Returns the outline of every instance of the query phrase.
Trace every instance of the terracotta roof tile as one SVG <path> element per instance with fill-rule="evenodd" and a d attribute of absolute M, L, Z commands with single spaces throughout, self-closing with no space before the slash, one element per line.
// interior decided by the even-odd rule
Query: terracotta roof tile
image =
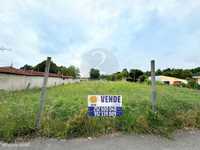
<path fill-rule="evenodd" d="M 31 70 L 26 70 L 18 69 L 11 67 L 0 67 L 0 73 L 13 74 L 17 75 L 32 76 L 44 76 L 44 72 L 39 72 Z M 66 78 L 64 79 L 71 78 L 73 77 L 70 76 L 65 76 L 57 74 L 51 73 L 49 73 L 49 77 Z"/>

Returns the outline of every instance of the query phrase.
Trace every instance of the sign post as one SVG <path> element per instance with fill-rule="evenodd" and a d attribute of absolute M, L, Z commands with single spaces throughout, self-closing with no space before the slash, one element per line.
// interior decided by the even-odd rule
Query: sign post
<path fill-rule="evenodd" d="M 110 117 L 121 116 L 123 114 L 122 109 L 122 96 L 120 95 L 89 95 L 88 98 L 88 115 L 94 117 Z"/>
<path fill-rule="evenodd" d="M 151 92 L 152 90 L 151 98 L 152 104 L 152 108 L 153 112 L 156 112 L 156 95 L 157 97 L 156 93 L 157 95 L 156 90 L 156 86 L 155 71 L 155 60 L 152 60 L 151 63 L 151 82 L 152 88 Z"/>
<path fill-rule="evenodd" d="M 36 121 L 35 123 L 36 129 L 39 129 L 41 125 L 41 118 L 44 108 L 45 103 L 46 91 L 46 86 L 48 81 L 49 71 L 50 67 L 51 57 L 48 57 L 46 62 L 45 71 L 43 83 L 40 97 L 40 103 L 39 110 L 36 117 Z"/>

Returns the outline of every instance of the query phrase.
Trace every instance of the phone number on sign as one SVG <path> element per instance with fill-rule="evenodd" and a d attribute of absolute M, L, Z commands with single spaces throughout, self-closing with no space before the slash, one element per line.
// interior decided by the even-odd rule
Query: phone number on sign
<path fill-rule="evenodd" d="M 117 107 L 111 106 L 103 106 L 97 107 L 99 106 L 95 107 L 94 108 L 94 115 L 97 116 L 116 116 L 117 109 L 115 108 Z"/>

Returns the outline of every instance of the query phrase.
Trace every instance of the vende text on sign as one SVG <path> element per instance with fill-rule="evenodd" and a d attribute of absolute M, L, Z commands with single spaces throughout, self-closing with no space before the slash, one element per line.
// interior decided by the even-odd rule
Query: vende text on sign
<path fill-rule="evenodd" d="M 88 95 L 88 112 L 89 116 L 121 116 L 122 114 L 122 96 L 120 95 Z"/>

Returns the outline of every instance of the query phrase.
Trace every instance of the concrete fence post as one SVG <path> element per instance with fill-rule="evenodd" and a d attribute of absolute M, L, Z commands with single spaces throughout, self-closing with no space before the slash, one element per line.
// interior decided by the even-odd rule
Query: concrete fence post
<path fill-rule="evenodd" d="M 50 67 L 51 57 L 48 57 L 46 63 L 44 77 L 43 83 L 41 91 L 40 100 L 39 110 L 36 116 L 35 126 L 37 130 L 38 129 L 39 129 L 41 125 L 41 121 L 42 115 L 44 109 L 46 94 L 46 88 L 48 80 L 49 72 Z"/>
<path fill-rule="evenodd" d="M 151 63 L 151 94 L 152 108 L 153 112 L 156 112 L 156 99 L 157 95 L 156 88 L 156 84 L 155 69 L 155 60 L 152 60 Z"/>

